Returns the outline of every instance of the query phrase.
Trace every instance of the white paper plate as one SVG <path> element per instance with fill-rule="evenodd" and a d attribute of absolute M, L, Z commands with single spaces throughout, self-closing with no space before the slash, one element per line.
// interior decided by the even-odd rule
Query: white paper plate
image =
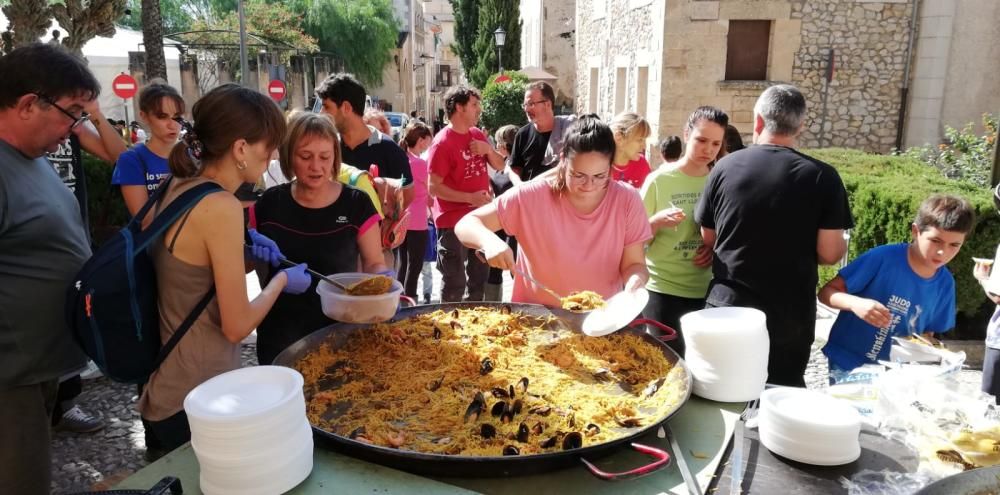
<path fill-rule="evenodd" d="M 630 324 L 642 311 L 647 305 L 650 296 L 646 289 L 641 288 L 632 293 L 622 291 L 608 299 L 604 307 L 593 311 L 584 319 L 581 329 L 584 334 L 595 337 L 607 335 L 623 328 Z"/>
<path fill-rule="evenodd" d="M 840 465 L 852 462 L 860 456 L 860 436 L 861 415 L 849 404 L 819 392 L 799 388 L 783 387 L 765 390 L 761 396 L 761 406 L 759 423 L 761 443 L 774 453 L 790 459 L 809 464 L 827 466 Z"/>
<path fill-rule="evenodd" d="M 256 366 L 231 371 L 212 378 L 193 389 L 184 399 L 184 408 L 190 420 L 212 423 L 244 425 L 249 421 L 265 418 L 291 401 L 302 400 L 303 376 L 297 371 L 289 368 L 277 366 Z"/>

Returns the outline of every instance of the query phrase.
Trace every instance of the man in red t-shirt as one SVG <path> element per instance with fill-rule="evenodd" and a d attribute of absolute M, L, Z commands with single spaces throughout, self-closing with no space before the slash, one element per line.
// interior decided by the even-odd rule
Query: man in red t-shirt
<path fill-rule="evenodd" d="M 434 219 L 438 234 L 438 253 L 437 266 L 442 274 L 442 302 L 459 302 L 468 288 L 468 300 L 480 302 L 483 298 L 489 267 L 479 260 L 472 251 L 464 247 L 454 234 L 454 228 L 459 219 L 476 208 L 490 202 L 492 197 L 487 164 L 497 170 L 504 170 L 504 159 L 489 143 L 485 134 L 475 126 L 482 111 L 479 93 L 474 89 L 459 85 L 448 90 L 443 97 L 450 124 L 436 135 L 428 151 L 429 193 L 434 199 Z"/>

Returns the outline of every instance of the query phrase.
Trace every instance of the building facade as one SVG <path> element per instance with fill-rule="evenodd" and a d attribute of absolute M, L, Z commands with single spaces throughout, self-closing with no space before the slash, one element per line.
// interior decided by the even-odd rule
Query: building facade
<path fill-rule="evenodd" d="M 555 106 L 572 111 L 575 103 L 576 86 L 575 82 L 576 70 L 576 4 L 572 2 L 553 0 L 520 0 L 520 18 L 522 22 L 521 39 L 521 71 L 528 75 L 538 74 L 553 86 L 556 97 Z"/>
<path fill-rule="evenodd" d="M 808 122 L 800 141 L 804 147 L 841 146 L 885 153 L 901 145 L 940 141 L 945 123 L 954 126 L 977 120 L 982 112 L 1000 108 L 1000 91 L 993 75 L 1000 60 L 997 54 L 997 3 L 988 0 L 679 0 L 577 0 L 577 112 L 596 112 L 607 118 L 620 111 L 635 111 L 647 117 L 655 130 L 650 145 L 666 135 L 680 134 L 687 115 L 699 105 L 713 105 L 725 110 L 746 139 L 752 132 L 752 109 L 757 97 L 767 86 L 785 81 L 802 88 L 808 102 Z M 991 60 L 958 52 L 955 45 L 994 54 Z M 949 97 L 958 86 L 965 89 L 963 105 L 949 104 Z M 942 48 L 942 37 L 948 38 L 950 49 Z M 944 68 L 931 54 L 945 58 Z M 967 32 L 957 25 L 976 27 Z"/>

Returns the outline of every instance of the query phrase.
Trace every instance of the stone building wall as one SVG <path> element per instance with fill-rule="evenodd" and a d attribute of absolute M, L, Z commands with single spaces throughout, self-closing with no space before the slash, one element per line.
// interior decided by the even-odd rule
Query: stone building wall
<path fill-rule="evenodd" d="M 840 146 L 879 152 L 892 151 L 896 139 L 907 50 L 910 33 L 911 4 L 894 1 L 879 2 L 852 0 L 806 0 L 792 4 L 792 16 L 802 19 L 802 38 L 791 80 L 807 95 L 809 106 L 809 123 L 800 140 L 803 146 Z M 825 113 L 822 99 L 827 51 L 831 47 L 836 51 L 836 69 L 834 79 L 831 83 Z"/>
<path fill-rule="evenodd" d="M 634 111 L 645 116 L 654 129 L 647 150 L 653 151 L 658 136 L 661 108 L 662 59 L 664 19 L 664 0 L 578 0 L 576 6 L 576 72 L 575 89 L 577 113 L 596 113 L 608 120 L 620 111 Z"/>
<path fill-rule="evenodd" d="M 575 17 L 576 11 L 574 2 L 563 0 L 546 0 L 543 4 L 542 14 L 543 24 L 543 46 L 540 66 L 548 72 L 558 77 L 553 84 L 556 95 L 556 105 L 572 107 L 575 99 L 575 87 L 576 53 L 575 46 L 576 38 Z"/>

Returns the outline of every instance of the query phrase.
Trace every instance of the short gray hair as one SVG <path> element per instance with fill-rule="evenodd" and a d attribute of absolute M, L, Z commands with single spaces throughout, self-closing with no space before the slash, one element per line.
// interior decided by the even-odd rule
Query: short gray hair
<path fill-rule="evenodd" d="M 779 84 L 767 88 L 759 97 L 754 107 L 754 113 L 761 116 L 768 132 L 778 135 L 793 136 L 799 131 L 806 114 L 806 102 L 802 93 L 794 86 L 786 84 Z"/>

